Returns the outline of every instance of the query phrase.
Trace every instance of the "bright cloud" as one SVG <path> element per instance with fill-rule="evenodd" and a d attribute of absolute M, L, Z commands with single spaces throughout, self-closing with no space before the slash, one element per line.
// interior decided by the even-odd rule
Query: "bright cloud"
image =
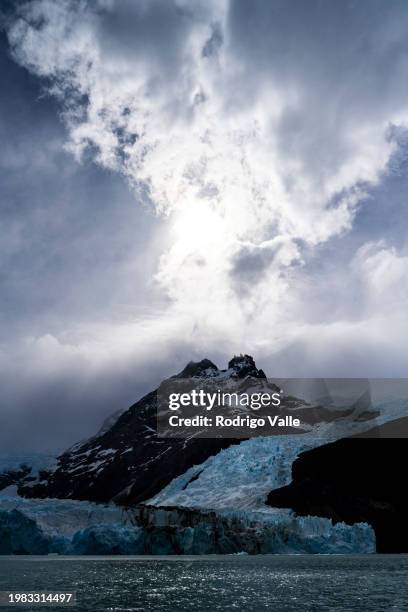
<path fill-rule="evenodd" d="M 96 162 L 125 176 L 138 199 L 169 219 L 167 239 L 154 280 L 169 299 L 169 306 L 147 322 L 153 335 L 182 334 L 188 328 L 199 346 L 210 348 L 220 342 L 229 347 L 265 351 L 273 344 L 281 351 L 295 334 L 309 342 L 315 332 L 309 327 L 302 296 L 302 268 L 318 247 L 352 228 L 355 215 L 367 191 L 379 183 L 397 146 L 392 126 L 404 126 L 408 113 L 406 18 L 401 20 L 397 1 L 391 8 L 375 2 L 352 8 L 346 3 L 291 2 L 194 1 L 132 1 L 31 0 L 8 25 L 8 36 L 15 60 L 46 81 L 49 91 L 60 99 L 62 114 L 69 133 L 68 147 L 78 160 L 90 152 Z M 380 303 L 384 284 L 403 280 L 406 260 L 393 249 L 363 247 L 354 261 L 370 291 Z"/>

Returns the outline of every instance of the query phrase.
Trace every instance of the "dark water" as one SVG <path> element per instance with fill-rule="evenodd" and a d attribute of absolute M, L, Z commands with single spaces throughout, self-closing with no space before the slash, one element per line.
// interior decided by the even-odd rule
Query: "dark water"
<path fill-rule="evenodd" d="M 70 558 L 6 557 L 0 558 L 0 590 L 74 590 L 78 593 L 76 608 L 36 607 L 42 610 L 150 611 L 171 612 L 191 610 L 196 612 L 221 610 L 290 612 L 299 611 L 408 611 L 408 556 L 285 556 L 278 555 L 250 557 L 240 556 L 141 558 Z M 23 608 L 1 607 L 0 610 L 20 610 Z"/>

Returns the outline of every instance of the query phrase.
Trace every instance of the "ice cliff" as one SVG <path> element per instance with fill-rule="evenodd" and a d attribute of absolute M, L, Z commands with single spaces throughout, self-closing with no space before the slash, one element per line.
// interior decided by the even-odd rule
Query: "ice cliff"
<path fill-rule="evenodd" d="M 219 512 L 178 508 L 160 508 L 148 506 L 139 506 L 125 510 L 113 505 L 105 505 L 67 500 L 22 500 L 18 497 L 4 496 L 0 499 L 0 554 L 128 554 L 231 554 L 244 551 L 249 554 L 266 553 L 370 553 L 375 551 L 375 538 L 372 529 L 367 524 L 357 524 L 350 526 L 340 523 L 333 525 L 330 520 L 312 517 L 296 517 L 293 512 L 285 510 L 261 512 L 225 511 Z"/>

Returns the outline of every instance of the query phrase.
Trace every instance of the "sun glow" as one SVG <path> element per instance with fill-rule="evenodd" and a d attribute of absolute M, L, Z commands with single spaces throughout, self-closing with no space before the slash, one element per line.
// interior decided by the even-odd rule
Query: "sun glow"
<path fill-rule="evenodd" d="M 188 207 L 175 213 L 172 228 L 172 233 L 176 243 L 180 245 L 185 252 L 199 251 L 219 242 L 227 239 L 225 222 L 221 215 L 213 210 L 211 206 L 208 202 L 201 202 L 197 201 Z"/>

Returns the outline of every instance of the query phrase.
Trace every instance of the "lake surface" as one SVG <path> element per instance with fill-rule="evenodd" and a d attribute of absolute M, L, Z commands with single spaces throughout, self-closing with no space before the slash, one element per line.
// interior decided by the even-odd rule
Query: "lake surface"
<path fill-rule="evenodd" d="M 244 556 L 185 557 L 72 557 L 68 558 L 36 557 L 0 557 L 0 590 L 76 591 L 77 603 L 75 608 L 51 607 L 34 607 L 35 610 L 127 611 L 172 612 L 191 610 L 196 612 L 233 610 L 257 612 L 267 610 L 274 612 L 311 611 L 351 611 L 374 612 L 408 611 L 408 555 L 308 556 L 304 555 Z M 7 607 L 0 610 L 30 610 L 30 607 Z"/>

